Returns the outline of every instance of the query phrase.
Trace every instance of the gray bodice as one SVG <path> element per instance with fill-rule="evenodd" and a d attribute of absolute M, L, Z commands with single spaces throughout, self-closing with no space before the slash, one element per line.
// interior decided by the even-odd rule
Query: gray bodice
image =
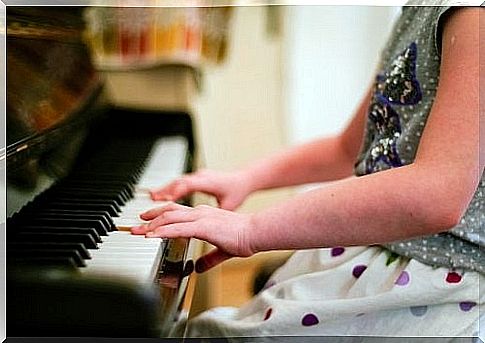
<path fill-rule="evenodd" d="M 374 94 L 368 112 L 368 118 L 364 143 L 355 168 L 356 175 L 364 175 L 412 163 L 415 157 L 419 142 L 434 100 L 439 78 L 440 56 L 440 24 L 444 14 L 449 11 L 450 7 L 404 7 L 402 15 L 396 24 L 392 36 L 383 52 L 380 73 L 376 76 Z M 474 270 L 485 274 L 485 258 L 479 249 L 485 247 L 485 173 L 464 216 L 456 227 L 447 232 L 420 238 L 386 244 L 385 247 L 393 252 L 413 258 L 427 264 L 452 268 Z"/>

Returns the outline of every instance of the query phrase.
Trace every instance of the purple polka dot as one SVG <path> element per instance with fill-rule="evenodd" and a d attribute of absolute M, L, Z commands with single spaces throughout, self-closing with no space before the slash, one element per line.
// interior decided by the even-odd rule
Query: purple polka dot
<path fill-rule="evenodd" d="M 331 256 L 334 257 L 342 255 L 345 251 L 345 248 L 343 247 L 335 247 L 331 249 Z"/>
<path fill-rule="evenodd" d="M 359 278 L 362 274 L 367 268 L 367 266 L 365 265 L 358 265 L 353 268 L 352 274 L 355 278 Z"/>
<path fill-rule="evenodd" d="M 403 286 L 408 284 L 410 280 L 410 277 L 408 272 L 407 271 L 403 271 L 399 276 L 395 282 L 396 285 Z"/>
<path fill-rule="evenodd" d="M 319 323 L 319 321 L 316 315 L 309 313 L 311 314 L 307 314 L 302 318 L 302 322 L 301 322 L 303 326 L 311 326 L 315 325 Z"/>
<path fill-rule="evenodd" d="M 477 305 L 477 303 L 476 302 L 472 302 L 469 301 L 465 302 L 460 302 L 459 305 L 460 309 L 465 312 L 466 312 L 470 311 L 473 307 Z"/>
<path fill-rule="evenodd" d="M 428 307 L 426 306 L 414 306 L 410 307 L 410 309 L 411 313 L 415 316 L 420 317 L 425 315 L 428 309 Z"/>
<path fill-rule="evenodd" d="M 266 312 L 265 313 L 264 317 L 264 321 L 268 320 L 271 316 L 272 312 L 272 308 L 268 308 Z"/>

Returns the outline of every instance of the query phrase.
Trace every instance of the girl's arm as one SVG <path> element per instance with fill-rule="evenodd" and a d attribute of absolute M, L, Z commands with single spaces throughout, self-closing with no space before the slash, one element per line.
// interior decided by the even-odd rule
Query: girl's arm
<path fill-rule="evenodd" d="M 252 246 L 252 251 L 309 247 L 381 243 L 444 231 L 456 225 L 467 207 L 480 179 L 484 167 L 479 155 L 479 9 L 462 9 L 453 14 L 448 20 L 444 28 L 441 73 L 437 95 L 422 137 L 415 161 L 410 165 L 340 182 L 306 194 L 256 215 L 249 235 Z"/>
<path fill-rule="evenodd" d="M 410 165 L 336 183 L 315 191 L 307 193 L 254 216 L 254 224 L 248 233 L 252 251 L 344 245 L 356 245 L 381 243 L 444 231 L 456 225 L 466 209 L 485 167 L 479 156 L 479 9 L 470 9 L 457 10 L 447 21 L 444 27 L 441 72 L 437 95 L 422 137 L 415 161 Z"/>
<path fill-rule="evenodd" d="M 253 163 L 243 170 L 252 186 L 252 190 L 260 190 L 317 182 L 338 180 L 353 175 L 354 164 L 358 155 L 362 143 L 366 117 L 371 95 L 370 90 L 361 101 L 352 119 L 343 132 L 337 135 L 323 138 L 291 148 L 288 150 Z"/>
<path fill-rule="evenodd" d="M 150 237 L 194 237 L 208 241 L 219 248 L 198 260 L 197 271 L 204 271 L 232 256 L 248 256 L 259 251 L 278 249 L 287 249 L 357 245 L 381 243 L 444 231 L 452 227 L 459 221 L 474 193 L 484 168 L 483 161 L 479 156 L 479 10 L 470 8 L 455 11 L 448 19 L 444 27 L 441 75 L 437 95 L 421 140 L 414 164 L 361 177 L 342 180 L 317 190 L 303 194 L 283 203 L 253 215 L 241 214 L 207 206 L 203 206 L 193 209 L 174 204 L 147 212 L 142 218 L 153 221 L 146 226 L 132 229 L 134 233 L 145 234 Z"/>
<path fill-rule="evenodd" d="M 246 167 L 233 172 L 224 172 L 208 170 L 203 170 L 187 175 L 151 192 L 152 198 L 156 200 L 171 200 L 175 201 L 194 192 L 203 192 L 215 196 L 221 208 L 231 210 L 237 208 L 249 194 L 259 190 L 281 187 L 314 182 L 330 181 L 347 177 L 353 174 L 353 167 L 362 143 L 367 107 L 370 100 L 370 92 L 362 101 L 349 125 L 340 135 L 321 139 L 295 147 L 270 157 L 255 162 Z"/>

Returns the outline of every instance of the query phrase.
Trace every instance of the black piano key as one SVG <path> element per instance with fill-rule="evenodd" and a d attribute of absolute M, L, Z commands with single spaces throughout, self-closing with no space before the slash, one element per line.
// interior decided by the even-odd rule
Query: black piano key
<path fill-rule="evenodd" d="M 88 186 L 97 186 L 101 188 L 108 187 L 111 189 L 115 189 L 124 190 L 132 198 L 135 191 L 135 185 L 123 181 L 111 180 L 91 180 L 69 179 L 62 183 L 62 185 L 79 187 Z"/>
<path fill-rule="evenodd" d="M 68 190 L 58 190 L 48 193 L 50 199 L 54 198 L 55 199 L 62 198 L 67 199 L 71 198 L 82 199 L 88 199 L 108 201 L 112 201 L 119 206 L 123 206 L 126 202 L 120 194 L 112 192 L 107 193 L 101 190 L 89 190 L 73 189 Z"/>
<path fill-rule="evenodd" d="M 30 268 L 34 267 L 63 269 L 64 270 L 72 271 L 76 271 L 78 268 L 74 260 L 70 257 L 66 257 L 62 258 L 58 257 L 36 257 L 38 258 L 14 256 L 16 257 L 6 257 L 9 265 L 9 270 L 18 267 L 25 267 Z"/>
<path fill-rule="evenodd" d="M 96 215 L 84 214 L 71 214 L 43 213 L 38 215 L 35 217 L 46 218 L 73 220 L 73 223 L 78 223 L 81 221 L 86 222 L 86 225 L 93 225 L 96 230 L 100 236 L 106 236 L 110 230 L 110 225 L 102 218 Z"/>
<path fill-rule="evenodd" d="M 54 201 L 50 202 L 41 204 L 37 203 L 31 206 L 36 207 L 55 209 L 63 209 L 67 210 L 71 209 L 86 210 L 99 210 L 108 212 L 112 217 L 117 217 L 119 212 L 116 209 L 116 208 L 109 204 L 98 203 L 81 203 L 71 202 L 65 201 L 67 202 L 61 202 Z"/>
<path fill-rule="evenodd" d="M 79 171 L 72 175 L 73 178 L 80 178 L 88 180 L 90 179 L 107 180 L 116 180 L 126 182 L 135 185 L 137 181 L 142 174 L 134 172 L 131 174 L 124 177 L 117 176 L 112 173 L 106 172 L 87 172 L 89 171 L 79 172 Z"/>
<path fill-rule="evenodd" d="M 7 252 L 7 256 L 15 258 L 16 257 L 37 259 L 38 258 L 50 258 L 57 259 L 55 258 L 66 259 L 72 259 L 77 267 L 82 267 L 87 266 L 83 259 L 80 255 L 77 250 L 69 249 L 48 249 L 36 248 L 34 249 L 25 250 L 23 249 L 9 249 Z"/>
<path fill-rule="evenodd" d="M 61 243 L 39 242 L 32 242 L 26 241 L 19 242 L 7 243 L 6 247 L 7 249 L 7 256 L 10 248 L 19 250 L 21 249 L 26 250 L 38 248 L 43 249 L 51 249 L 56 250 L 63 249 L 76 250 L 83 259 L 91 259 L 91 255 L 88 249 L 81 243 Z"/>
<path fill-rule="evenodd" d="M 53 226 L 47 226 L 40 224 L 37 225 L 29 223 L 25 225 L 20 225 L 8 230 L 7 237 L 14 236 L 19 233 L 28 232 L 41 232 L 64 233 L 73 233 L 78 234 L 89 235 L 92 239 L 94 241 L 98 243 L 102 243 L 102 240 L 94 228 L 78 227 L 67 227 L 63 226 L 59 227 Z"/>
<path fill-rule="evenodd" d="M 46 208 L 38 209 L 32 208 L 27 208 L 22 211 L 22 215 L 39 215 L 43 214 L 56 215 L 62 216 L 69 215 L 85 216 L 86 215 L 90 217 L 92 216 L 101 221 L 105 227 L 108 231 L 112 231 L 116 228 L 114 223 L 111 217 L 107 212 L 103 211 L 85 211 L 73 209 L 69 210 L 54 209 Z"/>
<path fill-rule="evenodd" d="M 60 195 L 55 197 L 53 196 L 47 197 L 41 200 L 38 200 L 42 202 L 38 205 L 46 205 L 52 203 L 67 203 L 84 204 L 97 205 L 108 206 L 112 207 L 115 213 L 121 212 L 121 207 L 114 200 L 110 199 L 102 199 L 98 197 L 92 196 L 86 197 L 88 196 L 82 196 L 74 195 L 68 196 L 64 195 Z"/>
<path fill-rule="evenodd" d="M 41 226 L 66 227 L 83 228 L 89 228 L 94 229 L 98 237 L 102 235 L 107 235 L 107 230 L 103 226 L 101 221 L 89 219 L 88 217 L 80 219 L 71 217 L 69 218 L 57 216 L 41 215 L 29 217 L 27 216 L 18 216 L 12 221 L 13 226 L 26 226 L 30 225 Z"/>
<path fill-rule="evenodd" d="M 49 192 L 49 196 L 61 196 L 65 198 L 67 197 L 86 198 L 113 200 L 118 206 L 122 206 L 130 199 L 127 198 L 120 192 L 107 189 L 91 188 L 82 188 L 64 187 L 61 189 L 53 189 L 52 192 Z"/>
<path fill-rule="evenodd" d="M 16 233 L 15 236 L 7 236 L 7 242 L 23 241 L 36 242 L 47 242 L 54 243 L 58 242 L 73 243 L 82 243 L 88 249 L 98 249 L 96 241 L 89 235 L 76 233 L 67 233 L 45 232 L 39 232 L 35 230 L 30 231 L 32 232 L 26 232 Z"/>

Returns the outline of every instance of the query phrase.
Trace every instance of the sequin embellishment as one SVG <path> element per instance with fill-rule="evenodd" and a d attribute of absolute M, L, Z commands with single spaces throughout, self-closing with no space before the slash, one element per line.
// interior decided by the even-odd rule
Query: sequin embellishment
<path fill-rule="evenodd" d="M 384 78 L 384 82 L 378 85 L 378 88 L 391 104 L 400 105 L 416 105 L 422 98 L 421 88 L 416 77 L 416 69 L 417 47 L 413 41 L 405 51 L 394 60 L 390 71 L 385 73 Z"/>
<path fill-rule="evenodd" d="M 372 139 L 370 154 L 367 158 L 366 163 L 366 173 L 371 173 L 382 170 L 384 166 L 391 167 L 398 167 L 403 165 L 397 149 L 397 142 L 402 133 L 400 119 L 393 106 L 411 106 L 416 104 L 421 100 L 422 96 L 420 85 L 416 77 L 416 68 L 417 46 L 413 41 L 393 62 L 390 70 L 376 76 L 374 95 L 369 109 L 368 116 L 375 129 Z"/>

